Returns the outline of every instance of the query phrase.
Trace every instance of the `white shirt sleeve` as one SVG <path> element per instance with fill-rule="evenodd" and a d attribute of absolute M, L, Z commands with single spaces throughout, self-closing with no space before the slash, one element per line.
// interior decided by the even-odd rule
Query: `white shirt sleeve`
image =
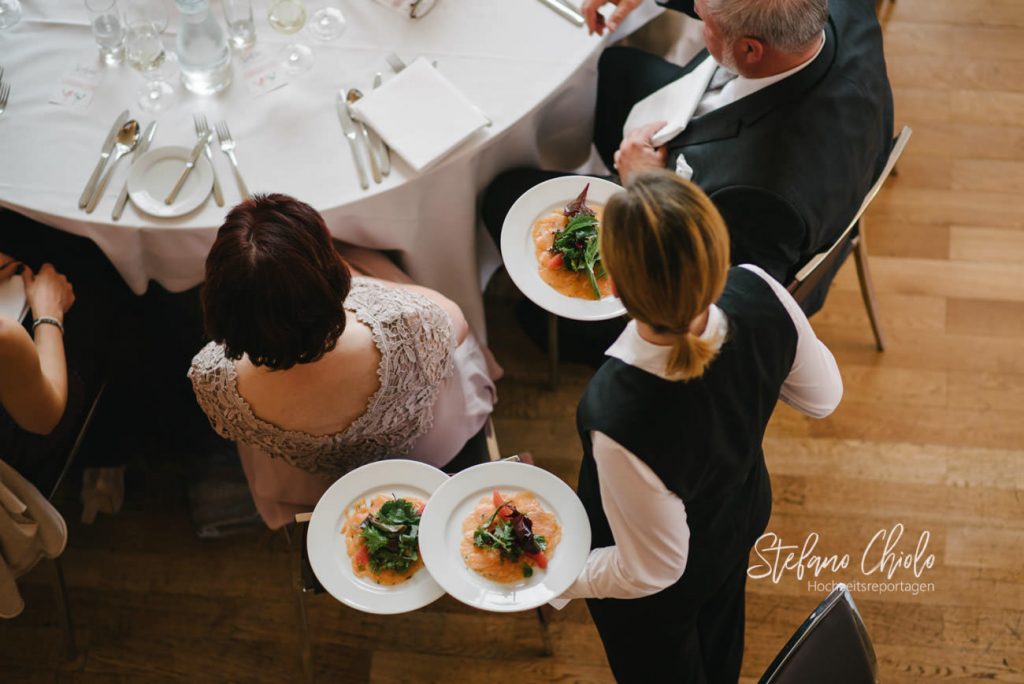
<path fill-rule="evenodd" d="M 816 336 L 805 314 L 790 293 L 778 282 L 759 267 L 745 263 L 742 268 L 752 271 L 768 283 L 791 317 L 798 335 L 797 348 L 792 367 L 783 385 L 780 396 L 784 402 L 803 413 L 816 418 L 824 418 L 833 412 L 840 402 L 843 392 L 843 383 L 837 364 L 831 352 Z"/>
<path fill-rule="evenodd" d="M 686 568 L 690 535 L 683 501 L 666 487 L 649 466 L 606 435 L 599 432 L 592 432 L 593 456 L 597 465 L 603 509 L 612 530 L 615 545 L 591 550 L 582 574 L 560 598 L 606 598 L 633 599 L 656 593 L 672 585 L 681 578 Z"/>

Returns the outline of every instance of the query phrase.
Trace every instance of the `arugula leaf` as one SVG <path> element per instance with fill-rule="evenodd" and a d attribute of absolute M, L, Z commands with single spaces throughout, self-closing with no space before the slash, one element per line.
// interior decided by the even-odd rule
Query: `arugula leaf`
<path fill-rule="evenodd" d="M 407 571 L 418 558 L 418 533 L 420 517 L 412 503 L 407 500 L 395 498 L 384 503 L 376 514 L 368 515 L 361 527 L 360 533 L 369 553 L 371 570 L 375 573 L 388 569 L 401 573 Z"/>
<path fill-rule="evenodd" d="M 522 566 L 522 570 L 524 578 L 528 578 L 533 575 L 533 571 L 532 567 L 528 564 L 524 563 Z"/>
<path fill-rule="evenodd" d="M 562 254 L 565 265 L 570 271 L 586 273 L 597 300 L 601 295 L 596 278 L 604 275 L 604 267 L 600 267 L 600 276 L 595 271 L 601 260 L 599 250 L 598 231 L 598 221 L 595 215 L 588 214 L 578 214 L 572 218 L 563 229 L 555 234 L 551 251 Z"/>

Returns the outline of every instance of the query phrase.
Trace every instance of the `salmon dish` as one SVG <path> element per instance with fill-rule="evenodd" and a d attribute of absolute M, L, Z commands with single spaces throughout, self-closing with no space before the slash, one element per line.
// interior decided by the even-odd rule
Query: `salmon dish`
<path fill-rule="evenodd" d="M 532 577 L 536 570 L 545 570 L 560 540 L 561 528 L 554 514 L 543 509 L 535 494 L 525 491 L 510 493 L 496 490 L 490 496 L 481 498 L 474 510 L 463 522 L 460 552 L 467 567 L 487 579 L 504 584 L 515 584 Z"/>
<path fill-rule="evenodd" d="M 418 533 L 420 518 L 426 503 L 422 500 L 411 496 L 398 497 L 382 493 L 356 502 L 342 526 L 342 532 L 355 576 L 368 579 L 376 584 L 390 586 L 401 584 L 412 578 L 424 565 L 418 549 Z"/>

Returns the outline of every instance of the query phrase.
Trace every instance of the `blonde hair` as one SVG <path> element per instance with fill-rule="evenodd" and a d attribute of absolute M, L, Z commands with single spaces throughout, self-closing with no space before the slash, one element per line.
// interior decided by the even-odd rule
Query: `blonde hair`
<path fill-rule="evenodd" d="M 600 238 L 602 260 L 627 310 L 632 317 L 653 327 L 657 332 L 673 334 L 676 338 L 666 369 L 667 374 L 674 378 L 689 379 L 701 376 L 717 353 L 722 339 L 702 339 L 688 331 L 692 321 L 718 299 L 724 289 L 729 267 L 729 238 L 724 221 L 710 200 L 699 187 L 671 172 L 658 171 L 639 175 L 622 191 L 610 198 L 604 212 Z"/>

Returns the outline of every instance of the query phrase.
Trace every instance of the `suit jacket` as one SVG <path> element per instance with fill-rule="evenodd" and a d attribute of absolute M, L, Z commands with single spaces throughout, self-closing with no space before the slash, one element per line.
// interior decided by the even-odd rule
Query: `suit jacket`
<path fill-rule="evenodd" d="M 686 129 L 667 144 L 669 168 L 675 168 L 676 158 L 681 152 L 694 171 L 693 181 L 708 193 L 724 217 L 732 235 L 733 263 L 755 263 L 785 283 L 808 258 L 833 242 L 845 228 L 883 168 L 892 145 L 893 127 L 892 97 L 884 59 L 881 34 L 872 0 L 830 0 L 825 44 L 820 54 L 803 70 L 753 94 L 690 121 Z M 693 15 L 693 1 L 669 0 L 664 6 Z M 705 49 L 684 68 L 687 73 L 708 56 Z"/>

